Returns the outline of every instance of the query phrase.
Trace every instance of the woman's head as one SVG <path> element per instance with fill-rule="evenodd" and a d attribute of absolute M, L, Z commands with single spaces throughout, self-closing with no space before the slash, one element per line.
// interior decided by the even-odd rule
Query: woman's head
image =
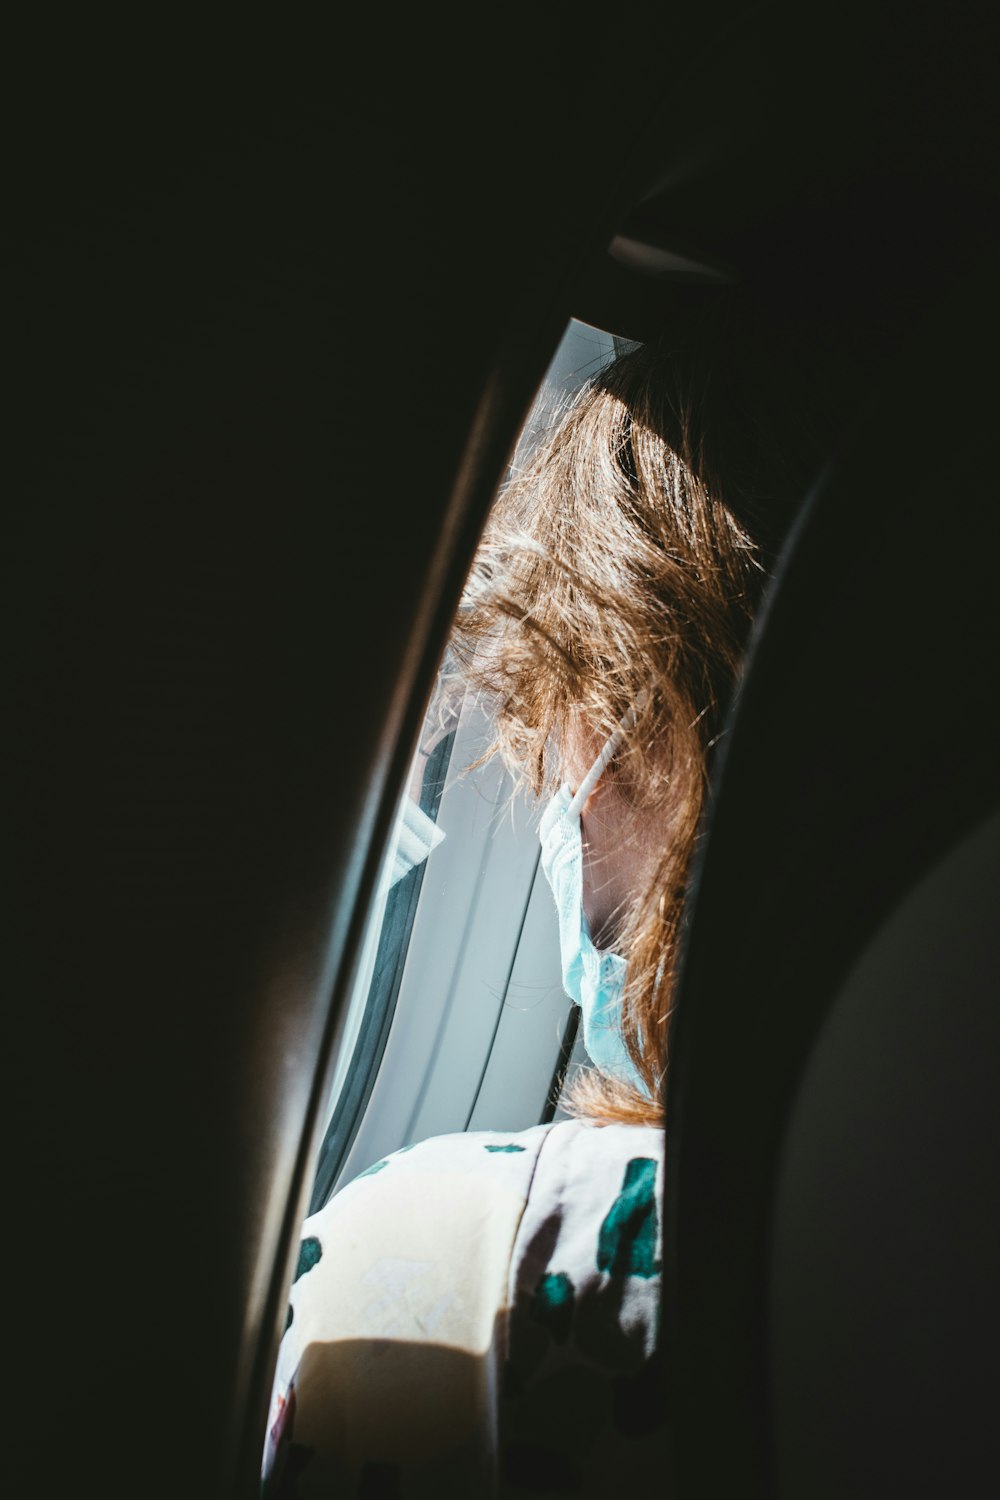
<path fill-rule="evenodd" d="M 480 690 L 496 727 L 496 748 L 517 777 L 537 794 L 552 793 L 564 780 L 575 786 L 626 710 L 639 703 L 635 724 L 585 809 L 583 831 L 591 852 L 591 927 L 627 959 L 623 1020 L 627 1049 L 655 1099 L 666 1064 L 667 1022 L 676 975 L 686 888 L 704 808 L 710 754 L 722 726 L 770 559 L 803 481 L 766 453 L 769 434 L 750 404 L 736 411 L 723 382 L 715 391 L 702 376 L 701 356 L 647 345 L 615 359 L 517 460 L 487 524 L 456 626 L 452 647 L 464 680 Z M 649 1118 L 657 1108 L 612 1080 L 590 1075 L 578 1087 L 578 1106 L 609 1118 Z M 599 847 L 611 850 L 602 875 Z"/>

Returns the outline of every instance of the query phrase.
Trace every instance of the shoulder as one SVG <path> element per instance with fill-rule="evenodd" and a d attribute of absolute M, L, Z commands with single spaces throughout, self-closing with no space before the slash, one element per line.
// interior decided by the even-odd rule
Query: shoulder
<path fill-rule="evenodd" d="M 499 1355 L 512 1249 L 544 1143 L 555 1126 L 541 1126 L 519 1133 L 475 1132 L 434 1137 L 373 1163 L 304 1223 L 274 1386 L 264 1462 L 265 1494 L 316 1494 L 388 1464 L 401 1476 L 436 1468 L 443 1454 L 462 1452 L 471 1464 L 489 1464 L 495 1426 L 492 1395 L 499 1383 Z"/>
<path fill-rule="evenodd" d="M 571 1466 L 577 1458 L 550 1449 L 556 1433 L 568 1431 L 559 1405 L 568 1389 L 588 1389 L 595 1420 L 607 1405 L 614 1378 L 641 1379 L 652 1333 L 660 1248 L 656 1198 L 662 1159 L 661 1131 L 564 1121 L 516 1133 L 474 1132 L 436 1137 L 375 1162 L 305 1222 L 273 1393 L 264 1466 L 265 1494 L 303 1498 L 391 1471 L 402 1487 L 433 1482 L 433 1493 L 449 1493 L 450 1465 L 458 1465 L 464 1493 L 489 1492 L 497 1475 L 530 1471 L 543 1446 L 547 1461 Z M 538 1419 L 543 1418 L 547 1434 L 538 1440 Z"/>
<path fill-rule="evenodd" d="M 489 1302 L 498 1277 L 503 1282 L 513 1242 L 549 1126 L 518 1133 L 477 1132 L 439 1136 L 403 1149 L 370 1165 L 304 1223 L 299 1263 L 290 1298 L 292 1319 L 307 1301 L 315 1334 L 317 1318 L 331 1324 L 323 1331 L 343 1337 L 401 1336 L 402 1324 L 420 1318 L 421 1334 L 433 1330 L 470 1338 L 471 1299 Z M 372 1297 L 373 1289 L 382 1287 L 382 1297 Z"/>
<path fill-rule="evenodd" d="M 658 1204 L 662 1182 L 663 1134 L 658 1128 L 567 1120 L 518 1132 L 468 1132 L 434 1137 L 374 1162 L 304 1223 L 297 1267 L 290 1296 L 289 1325 L 308 1313 L 310 1337 L 407 1337 L 407 1329 L 417 1323 L 421 1337 L 432 1331 L 457 1343 L 482 1347 L 498 1308 L 515 1301 L 519 1283 L 532 1274 L 542 1246 L 575 1266 L 578 1275 L 653 1275 L 659 1267 Z"/>

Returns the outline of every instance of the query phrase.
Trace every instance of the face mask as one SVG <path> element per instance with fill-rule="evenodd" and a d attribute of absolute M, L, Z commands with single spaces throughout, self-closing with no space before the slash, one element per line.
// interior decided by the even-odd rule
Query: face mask
<path fill-rule="evenodd" d="M 626 962 L 618 953 L 597 949 L 591 938 L 583 909 L 583 859 L 580 809 L 637 716 L 638 703 L 621 722 L 574 795 L 564 784 L 547 806 L 540 823 L 541 863 L 557 905 L 563 985 L 569 997 L 580 1006 L 585 1050 L 594 1064 L 603 1072 L 648 1093 L 625 1047 L 621 1025 Z"/>

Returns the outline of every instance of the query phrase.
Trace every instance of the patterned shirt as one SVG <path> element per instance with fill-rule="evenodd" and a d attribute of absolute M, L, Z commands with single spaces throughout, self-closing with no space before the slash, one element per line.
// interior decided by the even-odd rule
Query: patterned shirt
<path fill-rule="evenodd" d="M 664 1402 L 656 1353 L 660 1291 L 663 1133 L 655 1127 L 592 1124 L 570 1119 L 512 1134 L 473 1132 L 435 1137 L 373 1164 L 306 1222 L 274 1384 L 263 1465 L 262 1494 L 268 1500 L 309 1500 L 313 1497 L 518 1497 L 554 1495 L 612 1495 L 666 1473 Z"/>

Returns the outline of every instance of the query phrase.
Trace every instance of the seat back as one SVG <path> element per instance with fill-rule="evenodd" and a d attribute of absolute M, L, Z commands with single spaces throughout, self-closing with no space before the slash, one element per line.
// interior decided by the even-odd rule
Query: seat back
<path fill-rule="evenodd" d="M 1000 536 L 994 451 L 996 379 L 977 354 L 996 345 L 998 298 L 992 278 L 970 269 L 916 326 L 806 506 L 759 624 L 717 773 L 709 835 L 697 877 L 673 1036 L 668 1103 L 665 1342 L 676 1434 L 678 1495 L 809 1496 L 955 1493 L 947 1478 L 996 1469 L 1000 1443 L 988 1412 L 999 1391 L 990 1367 L 1000 1328 L 994 1269 L 1000 1244 L 995 1142 L 1000 1136 L 1000 1031 L 995 998 L 999 959 L 993 915 L 1000 797 L 996 573 Z"/>

